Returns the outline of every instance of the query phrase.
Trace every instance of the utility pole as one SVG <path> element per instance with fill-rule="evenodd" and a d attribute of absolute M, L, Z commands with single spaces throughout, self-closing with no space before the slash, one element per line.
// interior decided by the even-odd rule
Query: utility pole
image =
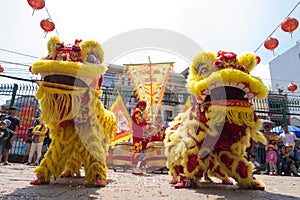
<path fill-rule="evenodd" d="M 153 116 L 154 118 L 153 113 L 153 101 L 152 96 L 153 92 L 152 89 L 153 91 L 152 86 L 152 66 L 150 56 L 148 56 L 150 71 L 150 91 L 151 95 L 150 96 L 151 100 L 150 98 L 150 106 L 151 112 L 150 116 L 153 123 Z"/>

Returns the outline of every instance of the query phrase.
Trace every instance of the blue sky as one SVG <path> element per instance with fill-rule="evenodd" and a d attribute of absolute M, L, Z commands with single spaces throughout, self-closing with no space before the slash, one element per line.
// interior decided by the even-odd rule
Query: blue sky
<path fill-rule="evenodd" d="M 168 29 L 184 35 L 192 39 L 204 49 L 216 52 L 220 50 L 231 51 L 238 53 L 245 51 L 254 51 L 285 18 L 299 0 L 214 0 L 153 0 L 149 1 L 143 0 L 117 0 L 111 1 L 105 0 L 89 0 L 85 1 L 79 0 L 46 0 L 46 6 L 55 24 L 60 38 L 67 43 L 72 43 L 76 38 L 93 39 L 102 43 L 114 36 L 134 29 L 151 28 Z M 0 22 L 1 32 L 0 48 L 31 55 L 37 57 L 46 55 L 46 44 L 50 36 L 57 35 L 55 31 L 50 33 L 44 38 L 45 34 L 39 25 L 42 19 L 49 18 L 45 9 L 36 11 L 32 17 L 32 10 L 26 0 L 1 0 L 0 13 L 1 18 Z M 151 51 L 147 51 L 136 56 L 132 55 L 118 60 L 115 64 L 147 62 L 150 55 L 153 62 L 169 62 L 176 61 L 175 66 L 178 72 L 189 65 L 177 57 Z M 279 46 L 275 51 L 276 56 L 295 45 L 296 41 L 300 39 L 300 30 L 294 31 L 293 38 L 288 34 L 279 29 L 272 35 L 279 40 Z M 269 82 L 268 62 L 275 58 L 271 52 L 262 47 L 256 53 L 263 59 L 254 74 Z M 32 78 L 27 66 L 18 66 L 0 62 L 6 71 L 2 74 L 27 78 Z M 0 60 L 31 65 L 37 59 L 0 51 Z M 290 16 L 300 19 L 300 5 Z M 0 83 L 7 82 L 11 80 L 0 77 Z"/>

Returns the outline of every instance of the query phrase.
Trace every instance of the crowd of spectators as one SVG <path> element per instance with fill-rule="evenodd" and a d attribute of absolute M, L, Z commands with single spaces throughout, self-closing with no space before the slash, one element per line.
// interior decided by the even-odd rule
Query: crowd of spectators
<path fill-rule="evenodd" d="M 274 132 L 271 132 L 271 129 L 269 125 L 264 125 L 264 134 L 267 140 L 267 145 L 263 146 L 264 150 L 260 152 L 260 156 L 264 159 L 264 163 L 258 163 L 255 154 L 255 150 L 250 153 L 249 157 L 249 161 L 253 163 L 255 167 L 253 171 L 255 173 L 261 173 L 261 174 L 265 173 L 271 175 L 296 176 L 300 176 L 300 149 L 298 145 L 298 140 L 294 132 L 290 132 L 288 129 L 288 125 L 284 124 L 282 126 L 283 132 L 278 135 Z"/>
<path fill-rule="evenodd" d="M 29 165 L 39 165 L 40 160 L 42 159 L 48 148 L 51 142 L 49 130 L 45 124 L 41 122 L 37 119 L 35 119 L 32 126 L 26 132 L 26 136 L 23 135 L 23 138 L 27 138 L 26 141 L 26 146 L 25 151 L 20 160 L 20 162 L 25 163 Z M 18 136 L 18 132 L 20 125 L 20 120 L 17 116 L 18 111 L 17 107 L 11 106 L 9 109 L 9 114 L 4 113 L 0 113 L 0 162 L 3 161 L 3 165 L 9 165 L 9 154 L 11 149 L 14 148 L 13 142 Z"/>

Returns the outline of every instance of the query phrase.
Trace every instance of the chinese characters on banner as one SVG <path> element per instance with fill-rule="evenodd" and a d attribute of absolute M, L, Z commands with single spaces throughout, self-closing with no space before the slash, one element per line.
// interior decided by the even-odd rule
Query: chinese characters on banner
<path fill-rule="evenodd" d="M 166 63 L 160 63 L 138 64 L 125 64 L 134 86 L 137 94 L 138 98 L 147 102 L 147 111 L 150 115 L 151 120 L 155 119 L 156 114 L 157 115 L 162 103 L 167 82 L 169 78 L 170 74 L 173 69 L 173 62 Z"/>

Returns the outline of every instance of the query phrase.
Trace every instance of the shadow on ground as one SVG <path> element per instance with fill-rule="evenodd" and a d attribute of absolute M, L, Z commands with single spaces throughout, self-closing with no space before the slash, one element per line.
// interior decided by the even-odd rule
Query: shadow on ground
<path fill-rule="evenodd" d="M 102 197 L 100 193 L 102 188 L 97 187 L 94 185 L 89 185 L 86 183 L 84 178 L 79 178 L 74 177 L 70 178 L 62 178 L 55 182 L 51 181 L 51 183 L 46 185 L 39 185 L 27 186 L 14 191 L 1 198 L 13 199 L 11 198 L 20 199 L 58 199 L 66 199 L 64 200 L 73 199 L 95 199 L 95 197 Z"/>
<path fill-rule="evenodd" d="M 237 199 L 241 200 L 256 199 L 262 199 L 283 200 L 281 199 L 287 200 L 292 199 L 290 200 L 300 199 L 300 197 L 288 195 L 278 194 L 267 191 L 263 191 L 248 189 L 236 188 L 238 187 L 230 185 L 226 185 L 219 183 L 201 183 L 201 186 L 196 188 L 191 188 L 188 190 L 193 190 L 197 193 L 204 195 L 208 200 L 209 198 L 214 196 L 219 198 L 213 198 L 215 199 L 228 199 L 232 200 Z"/>

